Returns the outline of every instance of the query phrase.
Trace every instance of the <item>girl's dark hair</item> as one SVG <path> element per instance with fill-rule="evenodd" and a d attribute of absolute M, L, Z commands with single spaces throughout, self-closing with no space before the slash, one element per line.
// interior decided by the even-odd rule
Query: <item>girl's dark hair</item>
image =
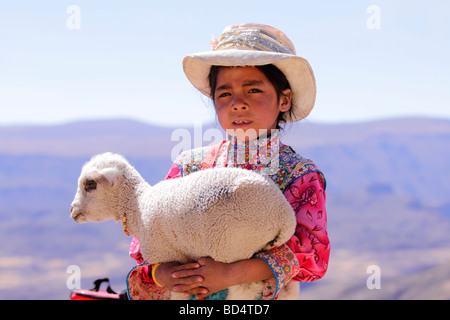
<path fill-rule="evenodd" d="M 254 67 L 260 70 L 272 84 L 276 90 L 277 96 L 278 101 L 283 94 L 283 90 L 290 89 L 290 84 L 285 76 L 276 66 L 272 64 L 265 65 L 255 66 Z M 217 66 L 213 65 L 210 70 L 209 77 L 209 83 L 211 90 L 211 96 L 214 103 L 214 99 L 217 82 L 217 77 L 219 70 L 224 66 Z M 278 116 L 276 129 L 280 129 L 279 124 L 282 123 L 286 123 L 287 117 L 293 117 L 292 109 L 293 110 L 292 100 L 291 102 L 291 107 L 288 111 L 284 112 L 280 112 Z"/>

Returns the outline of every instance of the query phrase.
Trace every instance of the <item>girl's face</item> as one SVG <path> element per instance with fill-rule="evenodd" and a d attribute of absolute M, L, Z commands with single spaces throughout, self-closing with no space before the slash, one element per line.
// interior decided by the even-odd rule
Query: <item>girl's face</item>
<path fill-rule="evenodd" d="M 218 72 L 216 82 L 216 88 L 214 98 L 215 107 L 219 122 L 221 126 L 224 130 L 236 130 L 241 129 L 241 132 L 245 132 L 245 136 L 250 139 L 255 138 L 254 133 L 258 136 L 264 133 L 264 128 L 268 134 L 277 126 L 278 116 L 280 112 L 284 112 L 289 110 L 291 106 L 291 89 L 286 89 L 278 99 L 276 91 L 273 85 L 261 71 L 254 67 L 222 67 Z"/>

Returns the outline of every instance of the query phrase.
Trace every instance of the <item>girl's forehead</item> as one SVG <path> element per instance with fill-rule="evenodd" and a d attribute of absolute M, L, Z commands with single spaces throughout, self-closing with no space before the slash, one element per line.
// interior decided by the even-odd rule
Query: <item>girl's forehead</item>
<path fill-rule="evenodd" d="M 260 81 L 268 80 L 262 71 L 255 67 L 251 66 L 246 66 L 242 67 L 222 67 L 219 71 L 217 77 L 217 83 L 231 81 L 247 82 Z"/>
<path fill-rule="evenodd" d="M 223 66 L 219 68 L 219 73 L 223 72 L 230 73 L 256 73 L 261 72 L 259 69 L 254 66 Z"/>

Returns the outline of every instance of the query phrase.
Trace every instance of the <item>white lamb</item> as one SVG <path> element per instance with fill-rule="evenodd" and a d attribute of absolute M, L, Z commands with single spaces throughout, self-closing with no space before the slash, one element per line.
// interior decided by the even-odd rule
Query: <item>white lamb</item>
<path fill-rule="evenodd" d="M 78 222 L 99 222 L 111 219 L 121 221 L 126 216 L 128 231 L 139 240 L 143 257 L 151 264 L 162 262 L 177 261 L 181 263 L 193 262 L 199 258 L 208 256 L 220 262 L 229 263 L 250 258 L 257 252 L 270 249 L 286 242 L 294 233 L 296 221 L 292 208 L 273 181 L 262 175 L 248 170 L 232 168 L 220 168 L 203 170 L 181 178 L 162 181 L 153 186 L 149 185 L 134 168 L 119 154 L 106 153 L 95 156 L 84 165 L 78 183 L 78 189 L 71 206 L 71 218 Z M 262 282 L 235 286 L 228 288 L 227 300 L 248 299 L 257 299 L 264 287 Z M 292 281 L 280 292 L 279 299 L 293 299 L 297 298 L 299 288 L 297 282 Z M 171 299 L 185 299 L 184 295 L 171 292 Z"/>

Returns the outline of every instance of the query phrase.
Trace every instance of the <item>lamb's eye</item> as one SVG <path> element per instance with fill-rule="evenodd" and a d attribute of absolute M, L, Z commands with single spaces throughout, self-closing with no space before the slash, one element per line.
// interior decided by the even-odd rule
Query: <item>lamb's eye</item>
<path fill-rule="evenodd" d="M 85 190 L 88 192 L 95 190 L 96 190 L 97 184 L 94 180 L 87 180 L 85 184 Z"/>

